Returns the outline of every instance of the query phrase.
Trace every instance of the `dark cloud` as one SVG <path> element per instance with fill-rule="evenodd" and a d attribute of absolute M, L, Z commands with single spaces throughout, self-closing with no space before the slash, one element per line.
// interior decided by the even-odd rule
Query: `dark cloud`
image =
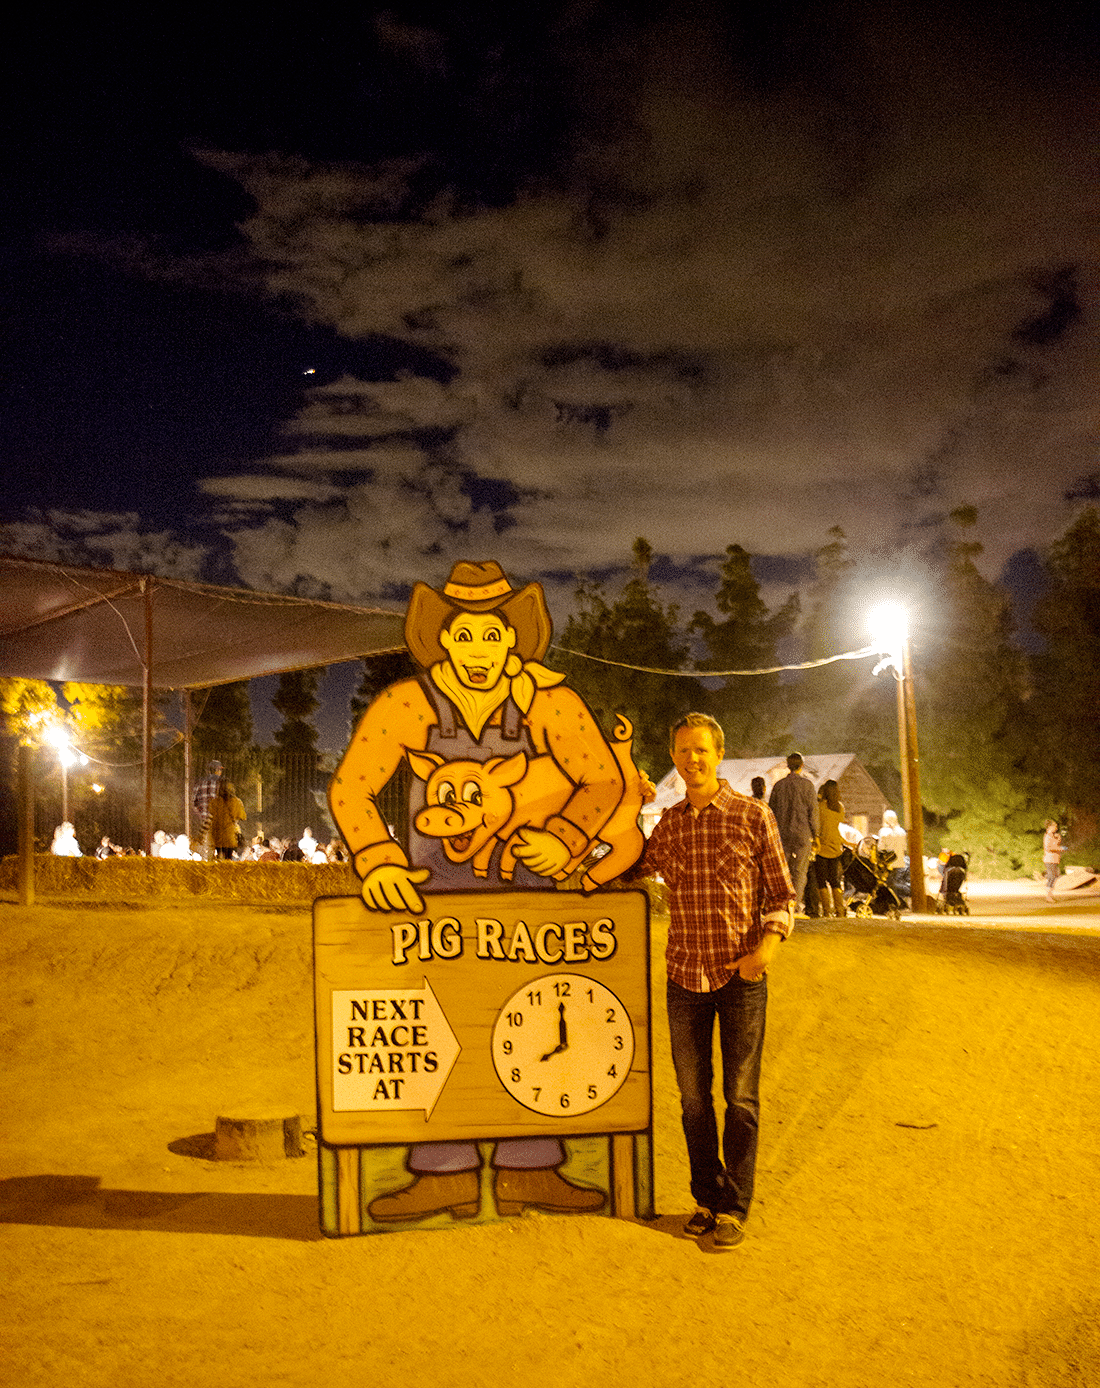
<path fill-rule="evenodd" d="M 987 546 L 990 564 L 1066 523 L 1065 491 L 1081 473 L 1093 441 L 1085 405 L 1098 381 L 1086 326 L 1096 314 L 1089 228 L 1096 209 L 1088 142 L 1061 125 L 1010 65 L 995 71 L 982 44 L 941 51 L 911 16 L 908 32 L 875 21 L 824 30 L 790 11 L 753 30 L 697 8 L 632 30 L 635 47 L 610 55 L 618 75 L 619 125 L 557 180 L 530 184 L 506 204 L 472 207 L 441 188 L 432 204 L 410 215 L 421 165 L 363 167 L 224 155 L 205 157 L 242 181 L 256 208 L 243 227 L 275 293 L 346 336 L 401 335 L 451 363 L 450 379 L 341 384 L 315 393 L 288 431 L 311 438 L 301 468 L 314 478 L 325 465 L 321 437 L 404 438 L 436 462 L 512 486 L 506 529 L 487 536 L 479 511 L 440 513 L 429 484 L 415 507 L 395 505 L 382 467 L 374 474 L 388 564 L 403 547 L 414 569 L 428 546 L 453 555 L 488 540 L 506 561 L 545 570 L 596 568 L 642 533 L 681 564 L 736 539 L 757 553 L 798 555 L 822 542 L 823 520 L 844 525 L 856 543 L 906 542 L 962 501 L 975 502 L 996 540 Z M 303 519 L 298 541 L 306 552 L 321 540 Z M 339 520 L 313 518 L 330 542 Z M 398 464 L 400 495 L 416 474 Z M 286 473 L 295 459 L 282 453 L 272 465 Z"/>
<path fill-rule="evenodd" d="M 173 156 L 149 154 L 178 201 L 202 187 L 204 215 L 180 238 L 156 198 L 127 226 L 81 184 L 81 215 L 49 220 L 52 253 L 239 306 L 303 333 L 253 436 L 204 450 L 196 429 L 185 452 L 196 507 L 219 526 L 244 581 L 356 599 L 397 592 L 462 555 L 491 556 L 564 590 L 573 576 L 623 562 L 642 533 L 692 590 L 732 542 L 766 558 L 760 570 L 779 586 L 840 523 L 858 549 L 923 543 L 959 504 L 975 504 L 989 568 L 1062 532 L 1096 474 L 1097 315 L 1094 40 L 1072 9 L 794 4 L 738 12 L 720 4 L 615 6 L 579 1 L 530 7 L 435 4 L 369 10 L 344 30 L 307 23 L 296 63 L 284 20 L 241 69 L 253 103 L 227 97 L 240 35 L 228 19 L 204 61 L 196 29 L 183 45 L 182 73 L 214 72 L 215 95 L 191 103 L 186 129 L 166 98 L 153 128 L 174 131 Z M 91 115 L 110 131 L 118 120 L 97 104 Z"/>

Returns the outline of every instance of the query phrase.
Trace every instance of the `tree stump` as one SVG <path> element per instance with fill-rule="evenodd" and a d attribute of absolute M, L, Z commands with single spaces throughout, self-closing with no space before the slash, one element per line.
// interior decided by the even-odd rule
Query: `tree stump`
<path fill-rule="evenodd" d="M 216 1120 L 214 1156 L 216 1160 L 245 1162 L 281 1160 L 305 1155 L 300 1116 L 254 1112 L 251 1117 L 218 1116 Z"/>

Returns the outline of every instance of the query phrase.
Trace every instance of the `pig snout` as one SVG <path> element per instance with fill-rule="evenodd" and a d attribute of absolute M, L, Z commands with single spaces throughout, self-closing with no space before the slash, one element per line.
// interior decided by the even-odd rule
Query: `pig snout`
<path fill-rule="evenodd" d="M 447 806 L 429 806 L 418 812 L 414 821 L 416 829 L 422 834 L 429 837 L 448 838 L 468 832 L 477 827 L 478 819 L 465 813 L 466 807 L 460 801 Z"/>

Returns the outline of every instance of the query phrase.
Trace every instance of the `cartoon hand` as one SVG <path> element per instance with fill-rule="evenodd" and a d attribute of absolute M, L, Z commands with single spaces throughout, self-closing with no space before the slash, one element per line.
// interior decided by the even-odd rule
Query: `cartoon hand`
<path fill-rule="evenodd" d="M 642 804 L 650 804 L 655 798 L 657 793 L 657 789 L 648 774 L 644 771 L 639 771 L 639 783 L 641 794 Z"/>
<path fill-rule="evenodd" d="M 412 911 L 418 913 L 424 911 L 424 903 L 414 884 L 424 882 L 431 874 L 428 868 L 414 870 L 400 865 L 384 864 L 372 869 L 363 880 L 361 889 L 364 902 L 368 909 L 379 911 Z"/>
<path fill-rule="evenodd" d="M 555 835 L 545 830 L 525 829 L 518 832 L 519 843 L 515 847 L 515 857 L 534 873 L 545 876 L 551 876 L 561 871 L 570 861 L 570 849 Z"/>

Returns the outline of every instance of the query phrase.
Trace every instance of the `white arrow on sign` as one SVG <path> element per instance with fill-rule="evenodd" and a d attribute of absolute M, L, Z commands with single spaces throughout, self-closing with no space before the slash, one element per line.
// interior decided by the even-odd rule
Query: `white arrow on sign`
<path fill-rule="evenodd" d="M 380 1112 L 423 1109 L 427 1123 L 461 1050 L 438 1000 L 426 977 L 420 989 L 333 990 L 332 995 L 333 1075 L 333 1111 Z"/>

